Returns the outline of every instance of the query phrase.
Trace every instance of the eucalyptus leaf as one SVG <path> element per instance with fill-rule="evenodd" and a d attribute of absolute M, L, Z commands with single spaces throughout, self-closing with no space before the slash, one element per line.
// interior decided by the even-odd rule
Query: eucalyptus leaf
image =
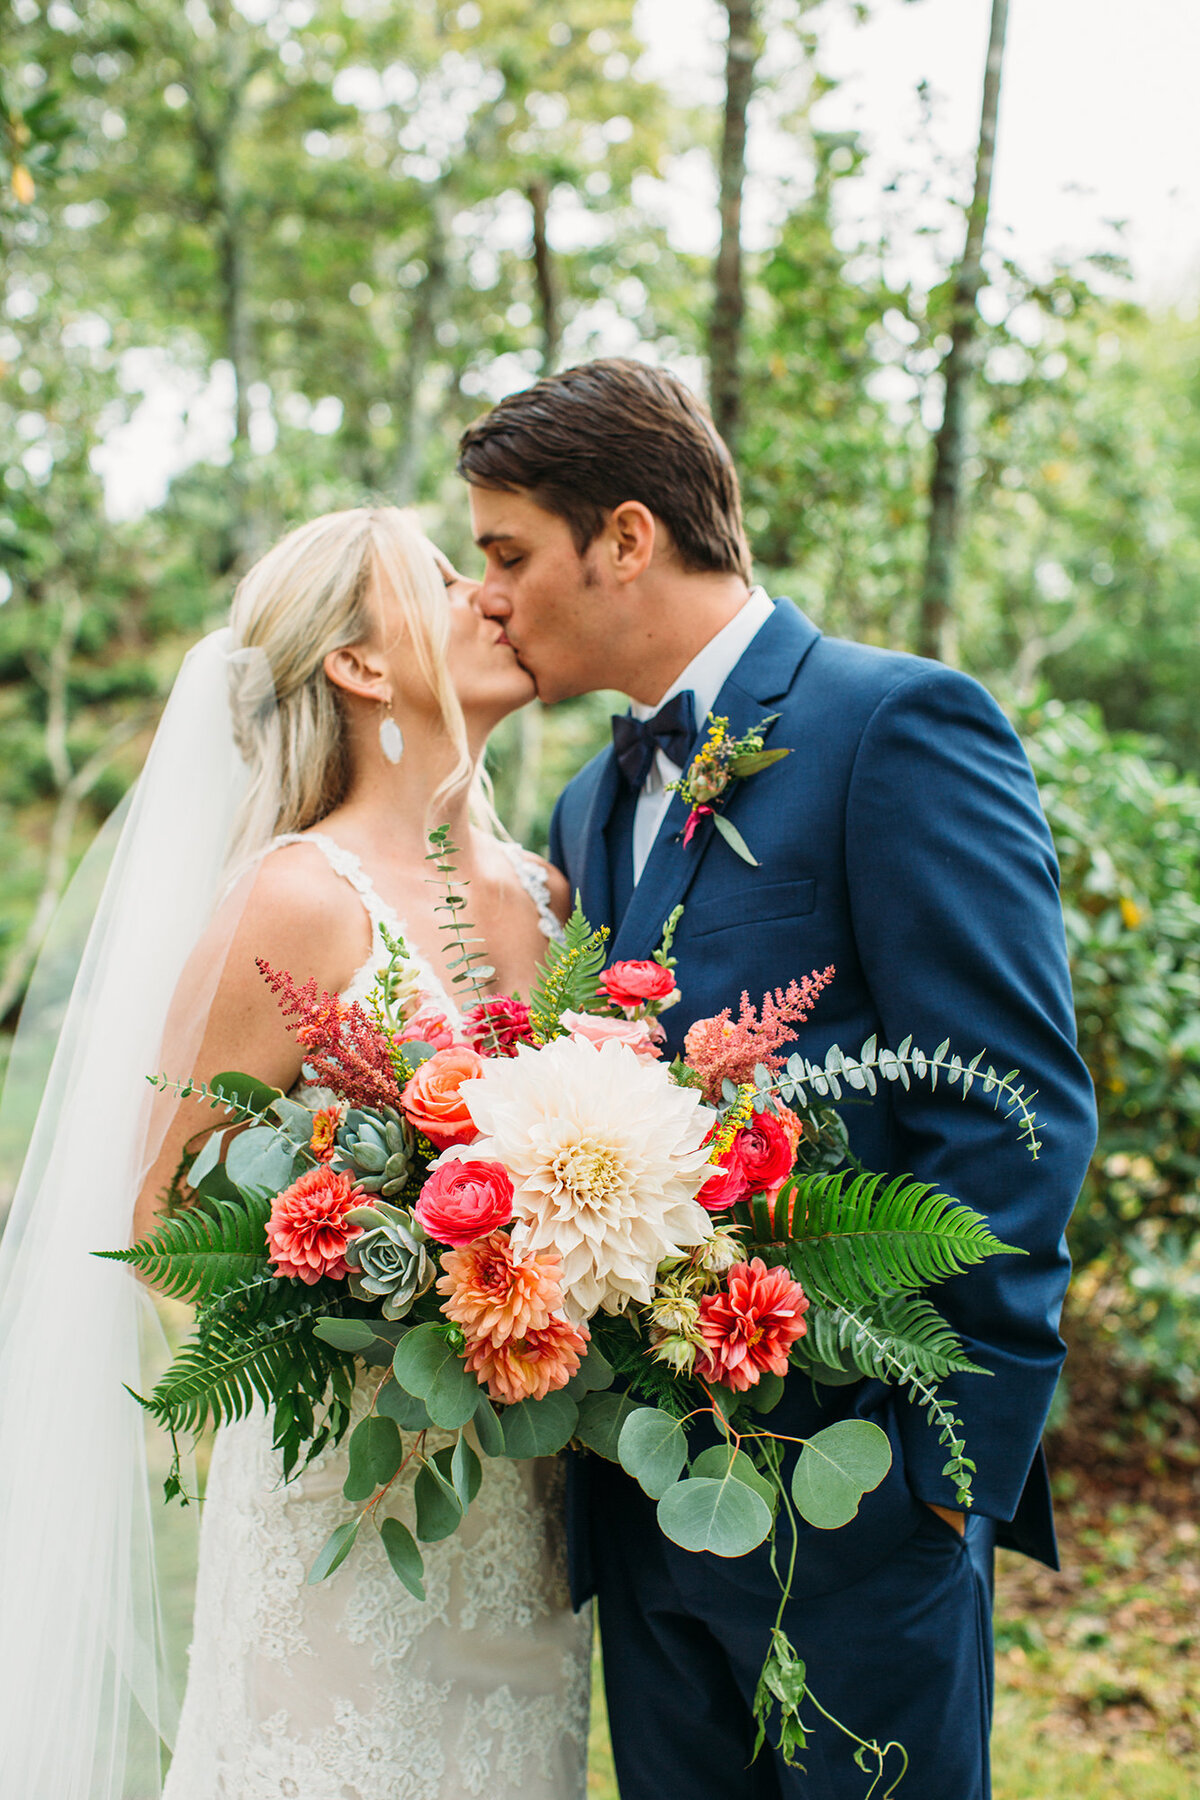
<path fill-rule="evenodd" d="M 307 1579 L 307 1585 L 317 1585 L 335 1571 L 346 1558 L 354 1544 L 360 1525 L 360 1518 L 344 1522 L 335 1528 L 320 1551 L 309 1572 Z"/>
<path fill-rule="evenodd" d="M 382 1387 L 376 1397 L 375 1404 L 376 1412 L 393 1420 L 401 1430 L 417 1432 L 429 1429 L 432 1423 L 423 1401 L 416 1396 L 409 1393 L 393 1379 L 389 1379 Z"/>
<path fill-rule="evenodd" d="M 743 1481 L 727 1476 L 723 1478 L 686 1478 L 669 1487 L 658 1502 L 657 1519 L 665 1535 L 683 1548 L 695 1552 L 706 1551 L 719 1556 L 732 1558 L 744 1555 L 764 1541 L 771 1530 L 772 1513 L 763 1497 Z"/>
<path fill-rule="evenodd" d="M 451 1483 L 465 1512 L 478 1492 L 482 1478 L 482 1467 L 479 1456 L 461 1432 L 449 1458 L 449 1472 Z M 445 1454 L 439 1451 L 439 1457 Z"/>
<path fill-rule="evenodd" d="M 783 1397 L 785 1389 L 785 1379 L 769 1370 L 761 1374 L 758 1383 L 747 1392 L 747 1404 L 751 1410 L 764 1416 L 773 1411 Z"/>
<path fill-rule="evenodd" d="M 792 1475 L 792 1498 L 803 1519 L 819 1529 L 838 1529 L 856 1515 L 861 1497 L 881 1484 L 891 1465 L 891 1447 L 885 1432 L 868 1420 L 843 1420 L 818 1432 L 806 1443 Z"/>
<path fill-rule="evenodd" d="M 704 1451 L 690 1463 L 689 1475 L 694 1478 L 722 1479 L 727 1476 L 744 1483 L 760 1495 L 773 1513 L 778 1501 L 778 1492 L 771 1482 L 760 1471 L 744 1451 L 732 1452 L 729 1445 L 714 1445 Z"/>
<path fill-rule="evenodd" d="M 387 1516 L 380 1525 L 380 1535 L 392 1570 L 416 1599 L 423 1602 L 427 1596 L 423 1580 L 424 1566 L 422 1554 L 411 1532 L 401 1521 Z"/>
<path fill-rule="evenodd" d="M 203 1180 L 219 1163 L 221 1149 L 227 1134 L 226 1129 L 218 1129 L 210 1133 L 204 1144 L 187 1172 L 188 1185 L 195 1191 Z"/>
<path fill-rule="evenodd" d="M 354 1352 L 370 1347 L 375 1341 L 375 1334 L 369 1324 L 364 1320 L 328 1317 L 318 1320 L 313 1327 L 314 1335 L 338 1349 L 348 1352 Z"/>
<path fill-rule="evenodd" d="M 608 1392 L 587 1394 L 579 1404 L 579 1414 L 574 1435 L 589 1449 L 608 1460 L 617 1462 L 619 1438 L 626 1420 L 638 1408 L 638 1402 L 625 1393 Z"/>
<path fill-rule="evenodd" d="M 280 1089 L 269 1084 L 252 1075 L 239 1071 L 225 1071 L 214 1076 L 209 1084 L 210 1090 L 214 1092 L 218 1091 L 233 1103 L 247 1110 L 261 1112 L 271 1110 L 280 1097 Z"/>
<path fill-rule="evenodd" d="M 505 1455 L 505 1438 L 500 1418 L 487 1395 L 482 1393 L 474 1415 L 474 1426 L 480 1448 L 485 1455 L 492 1457 Z"/>
<path fill-rule="evenodd" d="M 418 1471 L 414 1484 L 414 1497 L 416 1508 L 416 1538 L 425 1542 L 439 1541 L 451 1535 L 457 1528 L 463 1517 L 463 1507 L 451 1483 L 440 1474 L 432 1462 L 426 1462 Z"/>
<path fill-rule="evenodd" d="M 442 1327 L 430 1323 L 415 1327 L 399 1341 L 393 1359 L 393 1372 L 400 1385 L 423 1400 L 433 1424 L 447 1430 L 459 1430 L 473 1416 L 479 1401 L 480 1388 L 476 1378 L 466 1369 L 459 1352 L 449 1342 Z"/>
<path fill-rule="evenodd" d="M 645 1492 L 653 1499 L 660 1499 L 677 1480 L 687 1458 L 686 1424 L 658 1408 L 640 1407 L 629 1416 L 620 1433 L 618 1455 L 622 1467 L 637 1480 Z"/>
<path fill-rule="evenodd" d="M 760 866 L 757 858 L 752 854 L 743 837 L 731 823 L 719 811 L 714 811 L 712 815 L 714 824 L 719 833 L 742 860 L 754 867 Z"/>
<path fill-rule="evenodd" d="M 541 1401 L 531 1399 L 506 1407 L 501 1417 L 505 1446 L 504 1454 L 510 1458 L 521 1459 L 555 1454 L 564 1447 L 575 1431 L 580 1410 L 563 1390 L 548 1393 Z"/>
<path fill-rule="evenodd" d="M 294 1144 L 274 1127 L 258 1125 L 232 1137 L 225 1159 L 225 1169 L 228 1176 L 243 1193 L 259 1195 L 274 1195 L 284 1190 L 292 1180 L 296 1149 Z"/>
<path fill-rule="evenodd" d="M 562 1390 L 573 1400 L 580 1401 L 585 1394 L 607 1390 L 615 1380 L 615 1371 L 598 1347 L 593 1343 L 588 1349 L 579 1369 Z"/>

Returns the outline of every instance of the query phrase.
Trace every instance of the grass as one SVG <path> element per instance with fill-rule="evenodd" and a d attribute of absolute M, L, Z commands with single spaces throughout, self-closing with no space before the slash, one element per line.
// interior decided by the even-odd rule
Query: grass
<path fill-rule="evenodd" d="M 1071 1503 L 1059 1507 L 1064 1569 L 1058 1576 L 1008 1552 L 1000 1552 L 997 1571 L 997 1694 L 993 1746 L 994 1800 L 1195 1800 L 1200 1791 L 1200 1539 L 1193 1497 L 1182 1517 L 1174 1505 Z M 589 1800 L 618 1800 L 602 1688 L 597 1664 L 588 1789 Z"/>

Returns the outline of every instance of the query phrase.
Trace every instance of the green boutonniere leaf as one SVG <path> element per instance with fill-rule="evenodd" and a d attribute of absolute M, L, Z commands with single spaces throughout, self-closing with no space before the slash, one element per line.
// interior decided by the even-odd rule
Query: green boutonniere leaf
<path fill-rule="evenodd" d="M 734 757 L 729 764 L 730 773 L 737 778 L 745 778 L 758 773 L 792 753 L 790 746 L 773 749 L 742 753 Z"/>

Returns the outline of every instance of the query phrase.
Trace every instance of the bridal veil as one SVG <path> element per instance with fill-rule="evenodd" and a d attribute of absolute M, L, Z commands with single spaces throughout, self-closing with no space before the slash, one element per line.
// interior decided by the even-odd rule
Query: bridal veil
<path fill-rule="evenodd" d="M 278 806 L 278 731 L 271 671 L 263 651 L 237 649 L 228 627 L 209 635 L 185 659 L 138 783 L 87 855 L 51 930 L 21 1019 L 0 1119 L 0 1141 L 12 1141 L 15 1116 L 45 1078 L 44 1091 L 0 1245 L 0 1800 L 151 1800 L 160 1793 L 162 1746 L 171 1741 L 173 1706 L 155 1565 L 155 1532 L 164 1504 L 147 1468 L 145 1416 L 126 1388 L 145 1392 L 145 1361 L 161 1338 L 153 1304 L 126 1268 L 90 1254 L 129 1242 L 134 1199 L 160 1144 L 167 1109 L 156 1106 L 146 1077 L 159 1069 L 168 1009 L 190 954 L 220 908 L 213 946 L 181 1032 L 172 1023 L 172 1075 L 187 1076 L 245 891 L 252 854 L 270 838 Z M 238 748 L 235 714 L 268 748 L 252 780 Z"/>

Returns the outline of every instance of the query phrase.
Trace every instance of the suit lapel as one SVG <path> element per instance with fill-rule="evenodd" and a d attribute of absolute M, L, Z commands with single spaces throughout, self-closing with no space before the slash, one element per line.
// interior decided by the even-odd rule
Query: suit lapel
<path fill-rule="evenodd" d="M 617 796 L 621 776 L 614 752 L 610 748 L 601 761 L 591 799 L 585 815 L 582 831 L 582 865 L 578 885 L 582 910 L 594 928 L 610 922 L 611 886 L 606 827 Z"/>
<path fill-rule="evenodd" d="M 612 946 L 610 960 L 648 957 L 658 945 L 664 923 L 672 910 L 682 902 L 718 835 L 710 819 L 703 820 L 689 845 L 681 841 L 689 809 L 680 795 L 675 792 Z M 789 601 L 777 601 L 774 615 L 762 627 L 726 681 L 713 708 L 713 716 L 728 718 L 730 734 L 739 737 L 760 723 L 771 702 L 787 694 L 801 661 L 821 634 Z M 723 809 L 735 822 L 746 784 L 735 784 Z M 689 766 L 708 734 L 708 718 L 702 721 L 687 755 Z M 728 846 L 722 845 L 725 855 L 735 854 Z"/>

